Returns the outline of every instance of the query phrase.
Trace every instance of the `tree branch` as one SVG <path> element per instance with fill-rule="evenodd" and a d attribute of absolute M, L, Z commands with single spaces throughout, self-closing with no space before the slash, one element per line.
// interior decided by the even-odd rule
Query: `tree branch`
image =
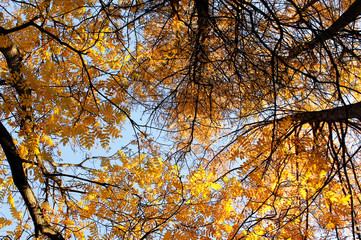
<path fill-rule="evenodd" d="M 361 102 L 360 102 L 352 104 L 343 106 L 325 110 L 317 111 L 306 112 L 302 112 L 291 115 L 291 116 L 280 119 L 280 120 L 288 118 L 290 118 L 295 121 L 298 121 L 302 123 L 323 122 L 345 122 L 348 120 L 355 118 L 361 120 Z"/>
<path fill-rule="evenodd" d="M 32 129 L 32 111 L 31 90 L 21 74 L 22 63 L 23 57 L 21 52 L 8 36 L 8 35 L 4 33 L 8 31 L 1 27 L 0 28 L 0 35 L 3 39 L 5 46 L 0 46 L 0 51 L 4 56 L 13 78 L 12 81 L 6 80 L 8 84 L 14 88 L 19 96 L 20 102 L 20 126 L 22 131 L 26 132 L 27 129 Z"/>
<path fill-rule="evenodd" d="M 45 219 L 38 201 L 36 197 L 29 184 L 22 165 L 23 160 L 17 152 L 16 147 L 11 136 L 7 130 L 0 121 L 0 144 L 5 154 L 11 169 L 13 180 L 15 185 L 18 189 L 22 196 L 32 218 L 35 226 L 35 230 L 40 232 L 48 237 L 53 240 L 65 240 L 60 233 L 53 229 Z"/>
<path fill-rule="evenodd" d="M 1 121 L 0 123 L 0 144 L 6 156 L 8 162 L 10 166 L 14 183 L 22 196 L 33 221 L 35 228 L 35 235 L 38 237 L 39 232 L 53 240 L 62 240 L 64 239 L 61 234 L 54 229 L 45 219 L 38 201 L 29 184 L 22 165 L 23 160 L 18 153 L 15 145 L 11 136 Z M 21 123 L 20 124 L 20 128 L 25 134 L 29 131 L 33 131 L 32 107 L 31 94 L 31 90 L 21 74 L 22 60 L 23 60 L 21 52 L 12 41 L 5 33 L 6 31 L 4 28 L 0 27 L 0 34 L 3 38 L 5 46 L 0 46 L 0 51 L 4 56 L 7 62 L 7 64 L 13 77 L 14 82 L 9 82 L 8 84 L 15 88 L 16 91 L 19 96 L 21 105 L 19 110 Z"/>
<path fill-rule="evenodd" d="M 323 31 L 313 39 L 311 41 L 305 42 L 297 46 L 292 48 L 289 52 L 289 57 L 288 55 L 287 59 L 291 59 L 296 57 L 301 53 L 307 51 L 308 51 L 314 48 L 318 45 L 334 36 L 341 30 L 351 23 L 354 22 L 361 13 L 361 0 L 355 0 L 351 6 L 332 24 L 329 28 Z"/>

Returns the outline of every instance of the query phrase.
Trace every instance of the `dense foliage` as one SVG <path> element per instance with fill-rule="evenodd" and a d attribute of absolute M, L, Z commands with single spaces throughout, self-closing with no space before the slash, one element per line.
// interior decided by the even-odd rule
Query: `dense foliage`
<path fill-rule="evenodd" d="M 0 198 L 1 208 L 10 213 L 0 215 L 0 232 L 12 239 L 319 239 L 361 239 L 361 188 L 360 184 L 361 148 L 360 26 L 361 0 L 256 0 L 126 0 L 122 1 L 102 0 L 7 0 L 0 3 L 0 146 Z M 95 147 L 111 150 L 108 156 L 87 156 L 81 159 L 67 159 L 60 154 L 67 148 L 94 153 Z M 121 138 L 125 127 L 133 133 L 125 136 L 129 145 L 115 146 L 111 142 Z"/>

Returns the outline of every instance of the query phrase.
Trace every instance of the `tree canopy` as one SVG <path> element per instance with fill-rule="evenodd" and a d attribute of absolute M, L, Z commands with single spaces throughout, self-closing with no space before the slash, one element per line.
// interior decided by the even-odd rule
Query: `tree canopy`
<path fill-rule="evenodd" d="M 0 147 L 0 207 L 10 213 L 0 215 L 0 232 L 12 228 L 2 236 L 12 239 L 289 239 L 361 239 L 361 154 L 361 44 L 361 0 L 256 0 L 119 0 L 5 0 L 0 3 Z M 109 155 L 69 159 L 63 156 L 64 146 L 79 151 L 92 151 L 95 147 L 110 149 Z M 127 144 L 114 149 L 112 142 L 121 138 L 125 127 L 133 130 L 133 137 L 126 135 Z M 140 122 L 137 115 L 146 120 Z"/>

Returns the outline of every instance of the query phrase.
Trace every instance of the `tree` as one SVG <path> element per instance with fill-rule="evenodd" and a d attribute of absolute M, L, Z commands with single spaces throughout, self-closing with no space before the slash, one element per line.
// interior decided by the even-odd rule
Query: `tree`
<path fill-rule="evenodd" d="M 0 142 L 2 153 L 0 198 L 8 204 L 12 218 L 0 217 L 0 226 L 17 225 L 10 237 L 39 237 L 53 239 L 148 239 L 267 239 L 360 238 L 360 129 L 361 110 L 359 80 L 360 48 L 359 17 L 361 10 L 361 1 L 282 0 L 239 1 L 216 0 L 94 1 L 9 1 L 1 4 L 0 50 L 2 54 Z M 61 159 L 59 145 L 71 145 L 80 149 L 90 149 L 96 145 L 108 148 L 111 140 L 119 137 L 125 121 L 134 129 L 134 139 L 129 139 L 134 146 L 128 151 L 118 151 L 111 156 L 89 157 L 73 162 Z M 149 120 L 142 126 L 131 118 L 136 110 Z M 25 214 L 19 210 L 23 203 L 26 207 Z"/>

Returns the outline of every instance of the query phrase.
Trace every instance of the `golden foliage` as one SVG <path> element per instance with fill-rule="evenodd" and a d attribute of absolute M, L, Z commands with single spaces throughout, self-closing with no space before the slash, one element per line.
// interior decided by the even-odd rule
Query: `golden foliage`
<path fill-rule="evenodd" d="M 10 132 L 27 179 L 34 191 L 46 222 L 67 239 L 305 239 L 359 236 L 360 213 L 360 110 L 351 110 L 360 102 L 359 22 L 346 15 L 354 5 L 349 1 L 208 1 L 201 0 L 137 1 L 96 1 L 90 0 L 68 1 L 30 1 L 3 1 L 0 5 L 0 50 L 4 56 L 0 60 L 0 96 L 1 122 Z M 33 211 L 23 205 L 24 196 L 17 192 L 13 180 L 17 174 L 6 161 L 5 142 L 0 139 L 3 150 L 0 154 L 0 199 L 2 208 L 10 213 L 0 217 L 0 228 L 14 227 L 9 236 L 15 239 L 46 234 L 32 226 Z M 62 147 L 91 151 L 98 146 L 109 150 L 113 140 L 121 138 L 124 125 L 134 129 L 135 137 L 127 139 L 131 143 L 111 156 L 87 157 L 83 159 L 61 159 Z M 149 119 L 143 127 L 132 119 L 132 113 Z M 17 49 L 19 66 L 6 50 Z M 339 21 L 348 21 L 345 27 L 337 28 Z"/>

